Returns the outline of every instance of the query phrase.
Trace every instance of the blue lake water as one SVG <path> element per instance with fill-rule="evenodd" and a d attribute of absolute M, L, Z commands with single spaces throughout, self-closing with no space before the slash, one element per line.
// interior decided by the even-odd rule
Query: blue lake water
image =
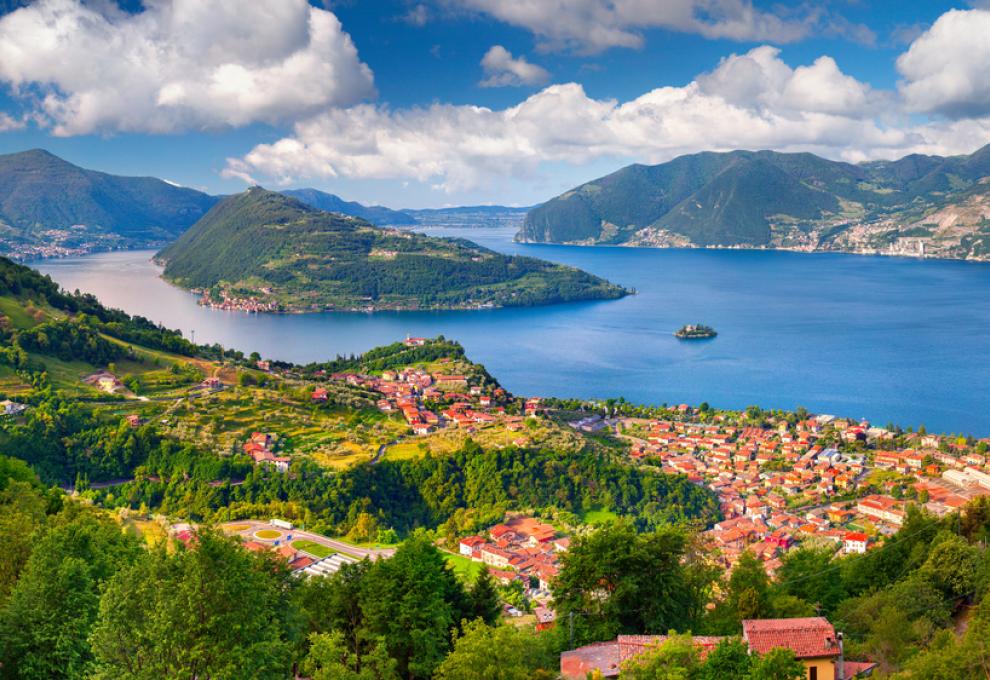
<path fill-rule="evenodd" d="M 510 390 L 519 394 L 591 397 L 620 396 L 643 403 L 708 403 L 721 407 L 795 407 L 871 420 L 880 424 L 925 425 L 931 430 L 990 436 L 990 264 L 858 256 L 754 251 L 664 250 L 514 244 L 507 229 L 429 230 L 431 234 L 464 236 L 501 252 L 525 254 L 577 266 L 639 291 L 623 300 L 531 308 L 460 312 L 338 313 L 303 315 L 253 315 L 199 308 L 194 296 L 162 282 L 148 252 L 118 252 L 35 264 L 65 287 L 95 293 L 105 304 L 144 315 L 206 343 L 216 342 L 273 358 L 303 362 L 358 352 L 411 335 L 456 338 Z M 716 327 L 720 335 L 712 341 L 682 342 L 671 335 L 678 326 L 697 321 Z"/>

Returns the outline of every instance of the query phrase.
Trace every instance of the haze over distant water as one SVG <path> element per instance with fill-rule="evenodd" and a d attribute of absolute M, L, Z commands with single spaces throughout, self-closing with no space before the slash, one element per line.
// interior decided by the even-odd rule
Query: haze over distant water
<path fill-rule="evenodd" d="M 147 252 L 111 253 L 34 265 L 67 287 L 94 293 L 105 303 L 195 334 L 196 342 L 216 342 L 269 357 L 304 362 L 365 350 L 406 336 L 443 334 L 462 342 L 472 358 L 485 364 L 509 389 L 520 394 L 591 397 L 621 396 L 637 402 L 699 403 L 706 400 L 715 406 L 739 408 L 752 404 L 785 408 L 804 406 L 814 411 L 916 426 L 923 423 L 931 430 L 990 435 L 990 265 L 963 262 L 761 251 L 664 250 L 512 244 L 512 229 L 432 230 L 430 234 L 464 236 L 503 252 L 521 253 L 570 264 L 640 291 L 622 300 L 531 308 L 462 312 L 290 315 L 251 315 L 198 308 L 194 297 L 160 280 Z M 681 342 L 671 335 L 682 324 L 698 322 L 714 326 L 720 334 L 714 341 Z"/>

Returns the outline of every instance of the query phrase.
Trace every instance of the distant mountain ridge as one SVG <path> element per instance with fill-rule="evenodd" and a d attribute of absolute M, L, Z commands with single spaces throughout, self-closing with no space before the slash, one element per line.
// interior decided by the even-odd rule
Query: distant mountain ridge
<path fill-rule="evenodd" d="M 569 301 L 618 298 L 630 292 L 581 270 L 526 257 L 502 255 L 462 239 L 439 239 L 405 230 L 378 228 L 359 218 L 319 210 L 285 194 L 254 187 L 244 193 L 224 198 L 176 241 L 161 251 L 157 259 L 165 264 L 164 276 L 179 285 L 204 292 L 203 304 L 256 311 L 314 311 L 328 309 L 457 309 L 505 306 L 527 306 Z"/>
<path fill-rule="evenodd" d="M 282 190 L 280 193 L 297 199 L 310 206 L 321 210 L 340 213 L 361 218 L 377 226 L 391 225 L 400 226 L 413 225 L 417 223 L 416 219 L 405 211 L 398 211 L 382 206 L 366 206 L 360 203 L 352 201 L 347 201 L 336 195 L 311 188 Z"/>
<path fill-rule="evenodd" d="M 985 195 L 990 188 L 990 144 L 970 155 L 947 157 L 913 155 L 897 160 L 853 164 L 827 160 L 813 154 L 739 151 L 685 155 L 655 166 L 633 165 L 570 190 L 527 212 L 518 240 L 534 242 L 660 246 L 759 247 L 930 255 L 978 259 L 990 258 L 990 232 L 972 210 L 966 212 L 973 223 L 966 229 L 932 229 L 925 218 L 966 195 Z"/>
<path fill-rule="evenodd" d="M 43 150 L 37 149 L 0 156 L 0 244 L 10 250 L 11 245 L 53 241 L 52 236 L 44 233 L 50 230 L 73 230 L 66 238 L 71 243 L 85 243 L 96 239 L 118 247 L 133 247 L 153 242 L 161 243 L 175 238 L 208 211 L 218 199 L 196 190 L 177 186 L 153 177 L 123 177 L 81 168 Z"/>

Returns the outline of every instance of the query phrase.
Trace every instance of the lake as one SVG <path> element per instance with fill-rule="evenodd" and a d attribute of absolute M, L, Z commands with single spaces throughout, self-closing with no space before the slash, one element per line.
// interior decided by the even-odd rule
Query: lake
<path fill-rule="evenodd" d="M 796 408 L 910 426 L 926 425 L 929 430 L 990 436 L 990 264 L 845 255 L 729 250 L 667 250 L 515 244 L 510 229 L 429 229 L 430 234 L 466 237 L 501 252 L 526 254 L 579 267 L 639 291 L 623 300 L 557 305 L 538 308 L 448 312 L 330 313 L 299 315 L 256 315 L 199 308 L 195 297 L 162 281 L 148 251 L 118 252 L 34 264 L 68 289 L 94 293 L 105 304 L 149 317 L 203 343 L 217 343 L 272 358 L 304 363 L 361 351 L 405 337 L 446 335 L 463 343 L 471 358 L 484 364 L 506 387 L 517 394 L 591 398 L 612 396 L 645 403 L 708 403 L 720 407 Z M 714 326 L 720 335 L 711 341 L 678 341 L 671 333 L 682 325 L 699 322 Z"/>

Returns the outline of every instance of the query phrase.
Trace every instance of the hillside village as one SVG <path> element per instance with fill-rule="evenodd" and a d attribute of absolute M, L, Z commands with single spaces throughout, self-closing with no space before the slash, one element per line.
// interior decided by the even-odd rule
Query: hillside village
<path fill-rule="evenodd" d="M 443 372 L 451 360 L 440 359 L 432 372 L 414 365 L 372 373 L 316 371 L 316 379 L 351 385 L 378 393 L 377 410 L 403 419 L 409 436 L 422 438 L 452 428 L 467 434 L 496 423 L 520 434 L 506 443 L 523 446 L 529 442 L 524 433 L 526 420 L 558 421 L 583 436 L 606 435 L 628 446 L 628 457 L 636 464 L 656 467 L 710 489 L 717 497 L 723 519 L 704 531 L 725 567 L 731 567 L 745 549 L 758 556 L 772 575 L 785 552 L 806 542 L 832 544 L 838 552 L 864 552 L 895 532 L 904 522 L 907 504 L 915 503 L 938 517 L 957 510 L 977 496 L 990 495 L 990 469 L 987 465 L 988 440 L 973 441 L 926 433 L 900 433 L 861 422 L 825 415 L 768 414 L 763 425 L 746 424 L 746 412 L 700 410 L 685 404 L 666 410 L 666 418 L 646 418 L 617 415 L 607 418 L 593 412 L 578 419 L 538 397 L 517 398 L 477 375 Z M 276 454 L 278 433 L 255 432 L 242 448 L 258 464 L 270 464 L 287 473 L 292 458 Z M 464 539 L 476 542 L 467 554 L 494 568 L 505 568 L 513 558 L 519 562 L 525 552 L 502 560 L 478 551 L 484 546 L 503 551 L 511 544 L 499 545 L 503 536 L 492 527 L 491 542 L 476 536 Z M 310 393 L 313 403 L 327 402 L 330 392 L 317 384 Z M 422 347 L 433 341 L 422 338 L 406 338 L 405 347 Z M 533 533 L 525 531 L 518 536 L 524 544 Z M 530 548 L 549 540 L 545 532 Z"/>
<path fill-rule="evenodd" d="M 449 429 L 471 434 L 494 424 L 522 433 L 533 419 L 554 423 L 594 442 L 602 437 L 622 445 L 631 464 L 657 468 L 671 475 L 683 476 L 716 494 L 722 518 L 701 533 L 713 559 L 729 573 L 745 551 L 755 555 L 772 578 L 788 552 L 809 545 L 830 547 L 836 557 L 877 549 L 904 524 L 908 505 L 915 504 L 937 517 L 957 511 L 976 496 L 990 495 L 986 450 L 989 441 L 892 430 L 829 415 L 721 411 L 685 405 L 653 410 L 656 417 L 632 416 L 589 402 L 577 409 L 552 399 L 517 398 L 462 364 L 452 373 L 453 361 L 441 358 L 428 370 L 421 364 L 376 371 L 315 372 L 316 384 L 309 395 L 315 404 L 325 402 L 331 394 L 323 384 L 346 384 L 378 393 L 377 410 L 403 420 L 410 438 L 425 439 Z M 539 629 L 555 626 L 551 586 L 576 529 L 524 514 L 513 514 L 482 532 L 459 537 L 454 554 L 486 569 L 501 586 L 517 586 Z M 635 647 L 647 645 L 621 637 L 613 646 L 564 653 L 561 668 L 603 669 L 616 656 L 616 669 Z M 243 446 L 260 463 L 287 473 L 292 459 L 274 455 L 275 436 L 259 433 Z M 410 337 L 402 342 L 406 348 L 427 347 L 434 341 Z M 522 615 L 517 606 L 506 605 L 506 617 Z M 848 661 L 846 669 L 868 670 L 870 666 Z M 525 446 L 528 441 L 522 435 L 509 443 Z"/>
<path fill-rule="evenodd" d="M 977 496 L 990 495 L 990 477 L 987 466 L 987 440 L 970 443 L 943 436 L 922 433 L 897 435 L 886 429 L 827 415 L 809 415 L 793 423 L 772 417 L 765 428 L 739 423 L 739 414 L 718 413 L 703 423 L 695 419 L 698 410 L 682 405 L 676 409 L 679 419 L 619 419 L 614 426 L 619 436 L 631 442 L 630 456 L 644 464 L 656 464 L 672 474 L 682 474 L 715 492 L 724 519 L 705 531 L 726 567 L 730 567 L 745 549 L 757 554 L 771 574 L 779 567 L 781 554 L 805 542 L 832 544 L 838 552 L 863 552 L 897 531 L 904 522 L 907 503 L 916 503 L 938 517 L 957 510 Z"/>

